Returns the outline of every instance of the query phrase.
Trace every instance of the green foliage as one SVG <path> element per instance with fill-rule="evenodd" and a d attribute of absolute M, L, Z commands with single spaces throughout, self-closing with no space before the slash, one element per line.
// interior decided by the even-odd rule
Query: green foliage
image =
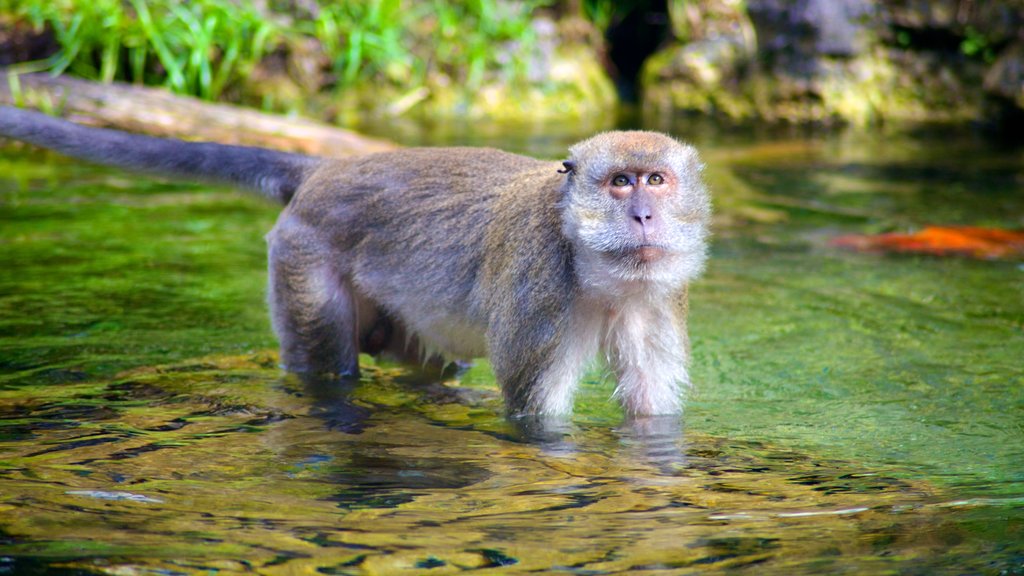
<path fill-rule="evenodd" d="M 333 72 L 342 86 L 349 86 L 371 74 L 383 72 L 393 79 L 407 77 L 411 71 L 413 56 L 403 45 L 403 23 L 408 17 L 403 18 L 400 0 L 372 0 L 367 2 L 330 2 L 319 6 L 319 11 L 311 20 L 296 22 L 295 31 L 306 36 L 316 38 L 332 64 Z"/>
<path fill-rule="evenodd" d="M 27 20 L 37 27 L 51 28 L 61 48 L 50 63 L 54 72 L 69 71 L 80 76 L 105 81 L 120 79 L 143 83 L 162 83 L 176 92 L 195 94 L 208 99 L 217 98 L 230 80 L 245 75 L 266 52 L 268 41 L 279 34 L 279 29 L 248 3 L 236 4 L 227 0 L 199 0 L 183 3 L 160 0 L 66 0 L 1 0 L 0 9 Z"/>
<path fill-rule="evenodd" d="M 420 5 L 414 13 L 417 20 L 435 18 L 435 27 L 432 34 L 437 47 L 437 63 L 446 74 L 462 82 L 471 90 L 479 88 L 490 63 L 496 60 L 511 77 L 521 77 L 526 74 L 527 62 L 526 57 L 536 39 L 531 23 L 530 15 L 534 9 L 549 3 L 544 0 L 534 0 L 517 3 L 505 2 L 498 0 L 467 0 L 461 3 L 448 0 L 434 0 Z M 509 54 L 519 54 L 521 58 L 509 58 Z"/>
<path fill-rule="evenodd" d="M 654 8 L 656 3 L 651 0 L 583 0 L 582 4 L 583 16 L 590 20 L 600 31 L 606 31 L 612 23 L 623 18 L 635 11 L 644 11 Z M 686 3 L 682 0 L 673 0 L 668 3 L 670 12 L 675 4 L 681 5 Z"/>
<path fill-rule="evenodd" d="M 52 29 L 61 49 L 47 64 L 50 69 L 104 81 L 117 79 L 149 84 L 161 84 L 178 93 L 192 94 L 208 99 L 217 99 L 230 84 L 246 78 L 267 55 L 276 51 L 287 55 L 293 47 L 314 43 L 321 52 L 334 85 L 345 88 L 360 82 L 383 80 L 402 86 L 423 84 L 433 72 L 441 72 L 469 89 L 479 88 L 487 74 L 498 72 L 517 77 L 525 75 L 527 58 L 534 41 L 530 13 L 551 0 L 508 2 L 496 0 L 436 0 L 403 4 L 398 0 L 323 0 L 302 6 L 303 14 L 293 2 L 257 3 L 247 0 L 194 0 L 186 3 L 173 0 L 0 0 L 0 12 Z"/>
<path fill-rule="evenodd" d="M 967 26 L 965 32 L 965 36 L 960 45 L 960 48 L 963 54 L 969 57 L 978 58 L 987 63 L 992 63 L 995 59 L 995 50 L 990 39 L 983 33 L 971 26 Z"/>
<path fill-rule="evenodd" d="M 583 3 L 584 16 L 592 22 L 601 31 L 607 30 L 613 19 L 616 13 L 616 2 L 613 0 L 585 0 Z"/>

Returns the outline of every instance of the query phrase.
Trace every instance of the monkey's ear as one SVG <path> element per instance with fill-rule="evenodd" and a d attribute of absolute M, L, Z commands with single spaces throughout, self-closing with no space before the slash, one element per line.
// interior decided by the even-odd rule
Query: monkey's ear
<path fill-rule="evenodd" d="M 576 174 L 576 163 L 573 161 L 563 161 L 564 170 L 558 170 L 559 173 L 564 174 Z"/>

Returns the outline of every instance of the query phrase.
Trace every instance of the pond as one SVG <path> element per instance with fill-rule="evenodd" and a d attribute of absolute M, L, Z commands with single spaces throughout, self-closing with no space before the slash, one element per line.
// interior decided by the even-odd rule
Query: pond
<path fill-rule="evenodd" d="M 229 189 L 134 176 L 11 145 L 0 153 L 0 574 L 342 574 L 561 573 L 587 575 L 647 573 L 1024 574 L 1024 266 L 1020 262 L 855 253 L 833 247 L 829 239 L 845 234 L 918 229 L 929 224 L 1024 228 L 1024 150 L 998 147 L 964 131 L 868 134 L 719 128 L 684 121 L 666 128 L 703 149 L 716 204 L 715 234 L 707 273 L 691 289 L 694 388 L 683 417 L 625 423 L 599 367 L 585 381 L 571 425 L 542 431 L 507 423 L 487 363 L 478 360 L 457 382 L 434 382 L 413 370 L 364 358 L 362 381 L 345 388 L 302 381 L 279 370 L 266 311 L 264 235 L 275 219 L 277 206 Z M 490 145 L 555 159 L 589 131 L 581 128 L 493 129 L 451 126 L 387 131 L 401 143 Z"/>

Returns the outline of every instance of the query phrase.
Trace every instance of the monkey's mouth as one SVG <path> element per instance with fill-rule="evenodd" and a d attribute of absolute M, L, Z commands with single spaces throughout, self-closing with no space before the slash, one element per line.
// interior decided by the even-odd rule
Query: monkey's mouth
<path fill-rule="evenodd" d="M 666 247 L 661 245 L 645 243 L 646 244 L 640 244 L 619 250 L 616 254 L 619 258 L 641 264 L 650 264 L 662 259 L 669 252 Z"/>
<path fill-rule="evenodd" d="M 645 245 L 638 247 L 635 251 L 635 256 L 640 262 L 651 263 L 659 260 L 666 254 L 666 250 L 662 247 L 653 245 Z"/>

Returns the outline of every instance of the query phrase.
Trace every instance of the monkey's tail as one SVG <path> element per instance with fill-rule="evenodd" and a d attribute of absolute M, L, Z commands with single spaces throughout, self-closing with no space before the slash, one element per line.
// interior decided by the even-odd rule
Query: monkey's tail
<path fill-rule="evenodd" d="M 0 135 L 28 142 L 73 157 L 102 164 L 160 174 L 189 176 L 226 182 L 257 191 L 283 204 L 287 204 L 299 186 L 322 160 L 316 157 L 252 147 L 228 145 L 206 142 L 189 142 L 127 133 L 115 130 L 83 126 L 36 112 L 0 105 Z"/>

